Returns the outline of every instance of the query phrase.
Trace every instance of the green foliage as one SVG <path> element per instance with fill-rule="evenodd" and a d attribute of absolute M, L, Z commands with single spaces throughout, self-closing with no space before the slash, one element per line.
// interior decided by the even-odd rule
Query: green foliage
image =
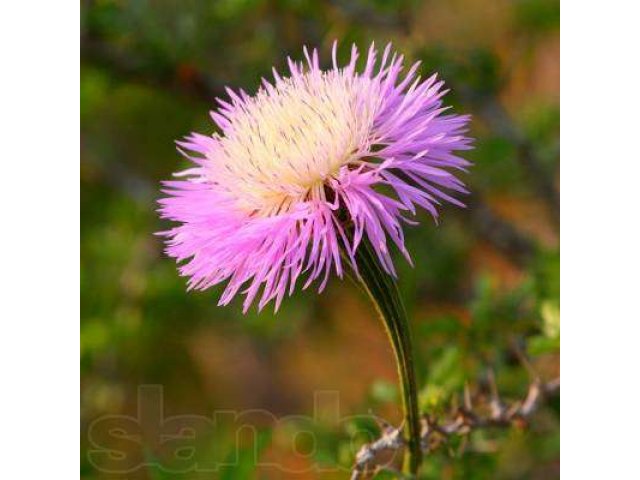
<path fill-rule="evenodd" d="M 271 430 L 261 430 L 257 432 L 255 443 L 251 445 L 241 448 L 239 452 L 234 448 L 229 452 L 229 456 L 225 463 L 232 464 L 231 466 L 226 466 L 221 469 L 219 480 L 249 480 L 255 477 L 255 473 L 257 466 L 255 460 L 260 458 L 261 453 L 269 446 L 271 439 Z"/>
<path fill-rule="evenodd" d="M 532 32 L 539 33 L 550 30 L 555 30 L 560 20 L 560 4 L 559 0 L 520 0 L 516 5 L 516 13 L 518 24 Z"/>
<path fill-rule="evenodd" d="M 462 362 L 463 358 L 457 346 L 452 346 L 444 349 L 440 356 L 434 359 L 430 365 L 428 382 L 421 392 L 420 397 L 420 405 L 422 411 L 440 411 L 445 407 L 452 396 L 460 392 L 464 384 L 465 379 L 464 368 Z"/>
<path fill-rule="evenodd" d="M 559 351 L 560 347 L 560 314 L 559 305 L 553 301 L 548 301 L 542 302 L 541 306 L 542 328 L 542 334 L 531 337 L 528 344 L 529 353 L 532 355 L 538 355 L 546 353 L 555 353 Z"/>
<path fill-rule="evenodd" d="M 381 403 L 393 403 L 397 402 L 399 397 L 397 384 L 382 380 L 376 380 L 371 387 L 371 396 L 374 401 Z"/>

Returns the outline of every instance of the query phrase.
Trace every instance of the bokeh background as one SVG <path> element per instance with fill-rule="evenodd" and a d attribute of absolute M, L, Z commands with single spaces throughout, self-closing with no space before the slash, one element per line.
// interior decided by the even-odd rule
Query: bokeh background
<path fill-rule="evenodd" d="M 273 65 L 282 70 L 287 54 L 300 60 L 302 45 L 318 46 L 327 58 L 332 40 L 340 40 L 344 59 L 351 41 L 364 48 L 374 39 L 380 47 L 390 40 L 412 61 L 421 59 L 424 76 L 437 71 L 453 90 L 446 98 L 458 112 L 473 113 L 472 135 L 477 138 L 476 149 L 467 156 L 476 164 L 465 180 L 472 186 L 467 209 L 445 206 L 439 227 L 423 213 L 421 226 L 406 232 L 416 268 L 398 258 L 401 291 L 407 302 L 415 338 L 422 409 L 444 413 L 460 396 L 466 381 L 477 392 L 487 388 L 487 371 L 492 368 L 505 398 L 521 398 L 531 377 L 519 358 L 525 354 L 541 377 L 550 379 L 559 373 L 559 2 L 555 0 L 413 0 L 398 1 L 224 0 L 98 0 L 82 2 L 81 103 L 81 289 L 81 474 L 83 478 L 169 479 L 344 478 L 366 431 L 376 434 L 376 423 L 361 418 L 335 423 L 319 421 L 307 426 L 313 436 L 277 431 L 256 419 L 256 436 L 222 424 L 195 433 L 201 466 L 238 458 L 214 472 L 179 472 L 181 460 L 168 456 L 142 432 L 113 431 L 96 441 L 90 427 L 105 417 L 138 419 L 139 386 L 161 384 L 165 418 L 182 414 L 212 416 L 215 411 L 264 409 L 279 417 L 313 414 L 315 392 L 337 391 L 341 417 L 372 413 L 398 424 L 401 418 L 392 353 L 371 305 L 348 281 L 331 280 L 326 293 L 300 292 L 284 302 L 281 311 L 241 314 L 239 301 L 224 309 L 216 306 L 219 289 L 189 294 L 154 233 L 167 227 L 155 214 L 160 181 L 184 165 L 172 141 L 192 131 L 212 132 L 208 111 L 225 84 L 255 92 L 261 76 L 268 76 Z M 425 459 L 423 478 L 549 479 L 559 477 L 559 399 L 553 399 L 535 415 L 530 429 L 480 432 L 471 436 L 463 452 L 454 444 Z M 92 455 L 111 446 L 111 473 Z M 296 474 L 256 463 L 255 457 L 304 472 Z M 342 467 L 343 471 L 321 474 L 313 466 Z M 144 466 L 124 473 L 121 467 L 128 464 Z"/>

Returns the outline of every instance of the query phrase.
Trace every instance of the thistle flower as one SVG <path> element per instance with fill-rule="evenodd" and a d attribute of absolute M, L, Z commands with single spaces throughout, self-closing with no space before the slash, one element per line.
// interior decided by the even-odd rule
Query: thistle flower
<path fill-rule="evenodd" d="M 160 200 L 162 217 L 180 223 L 174 228 L 161 234 L 167 237 L 167 253 L 182 263 L 180 274 L 189 277 L 189 289 L 204 289 L 229 280 L 218 304 L 225 305 L 243 288 L 245 312 L 257 297 L 259 310 L 274 299 L 276 311 L 286 293 L 291 294 L 299 281 L 305 289 L 317 279 L 322 292 L 333 269 L 340 278 L 348 267 L 357 271 L 356 252 L 364 239 L 368 240 L 385 272 L 396 276 L 390 252 L 390 242 L 411 262 L 404 240 L 403 223 L 412 224 L 417 207 L 422 207 L 436 219 L 441 201 L 464 205 L 451 194 L 467 192 L 462 182 L 452 174 L 464 170 L 470 164 L 454 152 L 469 149 L 471 141 L 465 134 L 469 116 L 445 114 L 443 82 L 432 76 L 423 81 L 417 74 L 419 62 L 403 74 L 403 57 L 387 46 L 379 59 L 372 43 L 362 72 L 355 69 L 359 51 L 353 45 L 348 65 L 338 66 L 334 42 L 332 68 L 322 71 L 317 50 L 304 51 L 307 65 L 288 59 L 289 76 L 281 76 L 273 69 L 274 82 L 265 81 L 254 97 L 227 89 L 229 100 L 218 99 L 220 107 L 210 114 L 221 132 L 208 135 L 193 133 L 177 143 L 182 154 L 195 165 L 175 175 L 183 179 L 164 182 L 167 197 Z"/>

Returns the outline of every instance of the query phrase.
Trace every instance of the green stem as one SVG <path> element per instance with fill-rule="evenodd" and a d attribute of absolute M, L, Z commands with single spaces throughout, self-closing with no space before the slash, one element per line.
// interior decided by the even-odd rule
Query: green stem
<path fill-rule="evenodd" d="M 380 315 L 393 348 L 396 359 L 401 388 L 403 408 L 405 420 L 405 436 L 409 447 L 406 452 L 403 470 L 415 476 L 421 463 L 420 426 L 417 396 L 417 390 L 409 324 L 404 306 L 401 300 L 394 278 L 384 271 L 371 245 L 367 239 L 363 239 L 356 252 L 356 261 L 360 274 L 355 278 L 368 294 Z"/>

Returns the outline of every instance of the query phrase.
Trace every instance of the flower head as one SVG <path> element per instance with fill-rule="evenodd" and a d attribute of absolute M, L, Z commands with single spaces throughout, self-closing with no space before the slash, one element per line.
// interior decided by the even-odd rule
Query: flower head
<path fill-rule="evenodd" d="M 167 253 L 182 263 L 180 274 L 189 277 L 189 288 L 202 289 L 229 280 L 219 303 L 226 304 L 242 289 L 245 312 L 258 296 L 260 309 L 273 299 L 277 309 L 287 291 L 290 295 L 302 276 L 305 288 L 318 279 L 322 291 L 332 270 L 341 278 L 345 268 L 358 268 L 353 257 L 364 235 L 369 239 L 384 270 L 395 276 L 388 239 L 411 261 L 404 245 L 402 223 L 413 223 L 407 216 L 415 214 L 418 205 L 437 218 L 437 207 L 443 200 L 462 206 L 450 193 L 466 193 L 464 186 L 451 171 L 464 171 L 469 163 L 453 153 L 470 148 L 471 139 L 464 135 L 469 116 L 446 114 L 441 99 L 446 92 L 434 75 L 423 81 L 417 74 L 418 62 L 403 74 L 403 58 L 387 46 L 379 59 L 372 43 L 363 71 L 357 71 L 358 50 L 354 45 L 348 65 L 339 67 L 334 43 L 332 68 L 322 71 L 316 49 L 311 54 L 305 49 L 306 65 L 289 60 L 290 76 L 281 76 L 273 69 L 274 82 L 264 81 L 255 96 L 227 89 L 229 100 L 218 99 L 220 106 L 210 114 L 221 132 L 210 135 L 192 134 L 178 143 L 180 150 L 195 166 L 175 175 L 183 179 L 164 182 L 167 197 L 160 200 L 162 217 L 180 223 L 174 228 L 161 234 L 167 237 Z"/>

